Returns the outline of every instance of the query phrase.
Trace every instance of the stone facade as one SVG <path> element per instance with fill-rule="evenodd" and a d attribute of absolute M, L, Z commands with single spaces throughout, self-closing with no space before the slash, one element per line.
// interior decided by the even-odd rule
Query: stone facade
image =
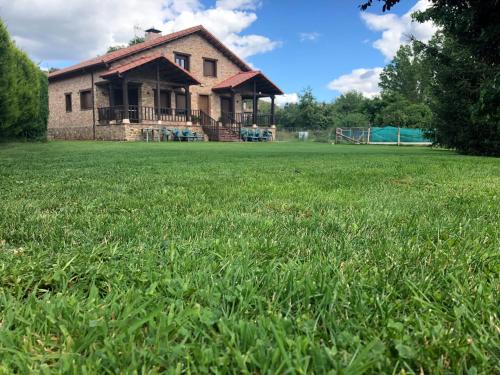
<path fill-rule="evenodd" d="M 78 72 L 67 78 L 49 80 L 49 114 L 48 135 L 54 139 L 94 139 L 113 140 L 131 140 L 140 138 L 140 129 L 144 127 L 175 127 L 182 129 L 191 124 L 184 122 L 177 122 L 166 125 L 152 122 L 137 124 L 109 125 L 98 121 L 98 108 L 110 106 L 108 82 L 100 77 L 104 70 L 92 72 L 88 71 Z M 191 99 L 191 109 L 198 110 L 198 95 L 205 95 L 209 97 L 210 116 L 218 121 L 221 115 L 221 95 L 214 93 L 211 89 L 218 83 L 240 72 L 241 68 L 220 51 L 201 35 L 195 33 L 119 60 L 109 66 L 110 70 L 141 57 L 155 53 L 160 53 L 174 61 L 176 52 L 189 56 L 189 71 L 201 84 L 190 87 Z M 139 105 L 147 107 L 154 107 L 154 91 L 156 87 L 155 75 L 151 68 L 143 67 L 129 73 L 130 82 L 139 83 Z M 80 91 L 93 90 L 94 110 L 82 110 L 80 104 Z M 217 77 L 208 77 L 203 74 L 203 58 L 216 60 Z M 160 89 L 170 91 L 172 108 L 176 107 L 175 93 L 183 90 L 178 87 L 172 87 L 163 82 Z M 235 95 L 235 112 L 243 112 L 243 101 L 240 95 Z M 65 94 L 71 93 L 72 112 L 66 112 Z M 194 125 L 190 131 L 203 132 L 201 128 L 197 129 Z"/>

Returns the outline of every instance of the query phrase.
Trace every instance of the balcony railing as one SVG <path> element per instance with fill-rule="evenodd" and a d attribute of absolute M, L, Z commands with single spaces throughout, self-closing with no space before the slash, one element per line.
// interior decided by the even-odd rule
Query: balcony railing
<path fill-rule="evenodd" d="M 159 108 L 143 106 L 129 105 L 128 108 L 128 116 L 126 116 L 125 106 L 119 105 L 121 106 L 105 107 L 98 108 L 98 121 L 102 123 L 107 123 L 114 121 L 117 123 L 122 123 L 125 118 L 128 118 L 131 123 L 136 123 L 156 121 L 177 122 L 184 122 L 189 121 L 198 122 L 200 117 L 200 112 L 196 110 L 191 110 L 188 117 L 188 111 L 185 109 L 163 108 Z"/>
<path fill-rule="evenodd" d="M 224 113 L 222 117 L 223 123 L 230 124 L 237 124 L 241 126 L 251 126 L 255 124 L 258 126 L 264 126 L 262 127 L 273 125 L 273 118 L 272 114 L 262 114 L 260 113 L 256 115 L 255 120 L 252 112 L 245 112 L 241 113 Z"/>

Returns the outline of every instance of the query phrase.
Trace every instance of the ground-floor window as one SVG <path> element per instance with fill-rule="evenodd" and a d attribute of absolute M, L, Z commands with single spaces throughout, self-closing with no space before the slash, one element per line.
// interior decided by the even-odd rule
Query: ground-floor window
<path fill-rule="evenodd" d="M 92 109 L 92 99 L 91 90 L 80 91 L 80 100 L 81 110 L 88 110 Z"/>
<path fill-rule="evenodd" d="M 72 112 L 72 94 L 70 93 L 66 93 L 65 96 L 65 102 L 66 112 Z"/>

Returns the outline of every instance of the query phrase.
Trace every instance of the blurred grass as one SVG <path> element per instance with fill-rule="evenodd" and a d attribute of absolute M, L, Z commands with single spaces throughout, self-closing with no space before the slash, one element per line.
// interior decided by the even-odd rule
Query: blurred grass
<path fill-rule="evenodd" d="M 0 148 L 0 373 L 54 372 L 63 373 L 207 373 L 322 373 L 330 371 L 346 374 L 375 373 L 500 373 L 499 289 L 500 165 L 499 159 L 460 156 L 450 152 L 416 147 L 341 146 L 313 143 L 251 144 L 175 144 L 55 142 L 44 144 L 3 144 Z"/>

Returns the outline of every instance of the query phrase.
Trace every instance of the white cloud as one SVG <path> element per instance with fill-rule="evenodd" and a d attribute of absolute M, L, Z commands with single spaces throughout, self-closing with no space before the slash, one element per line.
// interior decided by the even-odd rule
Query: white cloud
<path fill-rule="evenodd" d="M 200 0 L 70 0 L 0 0 L 0 13 L 16 43 L 30 54 L 32 58 L 47 65 L 58 60 L 82 60 L 105 52 L 108 46 L 127 43 L 134 35 L 134 24 L 144 29 L 153 26 L 166 33 L 201 24 L 218 37 L 230 48 L 242 58 L 270 51 L 278 47 L 281 43 L 261 35 L 242 35 L 243 31 L 257 20 L 256 10 L 262 2 L 258 0 L 218 0 L 214 6 L 205 9 Z"/>
<path fill-rule="evenodd" d="M 387 62 L 392 60 L 401 45 L 410 42 L 410 35 L 417 39 L 425 42 L 429 40 L 437 30 L 436 26 L 430 22 L 420 23 L 413 21 L 411 16 L 415 11 L 424 10 L 431 5 L 429 0 L 419 0 L 409 11 L 402 16 L 398 16 L 394 14 L 387 14 L 379 15 L 367 12 L 361 12 L 361 17 L 369 28 L 373 30 L 382 32 L 382 36 L 373 43 L 373 47 L 379 50 L 385 57 Z M 344 93 L 350 91 L 357 91 L 368 97 L 373 97 L 380 93 L 380 89 L 378 85 L 383 68 L 379 67 L 373 68 L 364 68 L 354 69 L 351 73 L 340 76 L 328 84 L 328 88 Z M 365 39 L 362 43 L 368 43 L 369 39 Z"/>
<path fill-rule="evenodd" d="M 387 61 L 392 59 L 401 45 L 409 42 L 409 37 L 412 36 L 419 40 L 426 42 L 431 38 L 438 28 L 431 22 L 420 23 L 413 21 L 411 15 L 416 11 L 423 10 L 430 6 L 430 0 L 419 0 L 409 11 L 402 16 L 398 16 L 394 14 L 387 14 L 379 15 L 367 12 L 362 12 L 361 17 L 368 27 L 373 30 L 382 32 L 382 36 L 373 43 L 373 47 L 379 50 L 385 57 Z"/>
<path fill-rule="evenodd" d="M 286 93 L 282 95 L 277 95 L 275 98 L 275 104 L 278 106 L 282 107 L 289 103 L 291 104 L 294 103 L 298 103 L 299 99 L 299 95 L 296 93 Z M 260 99 L 267 102 L 271 102 L 271 99 L 267 97 Z"/>
<path fill-rule="evenodd" d="M 286 94 L 286 92 L 284 95 L 280 95 L 275 97 L 275 101 L 276 105 L 281 106 L 283 106 L 288 103 L 292 104 L 293 103 L 298 103 L 299 99 L 299 95 L 296 93 L 290 93 Z"/>
<path fill-rule="evenodd" d="M 351 91 L 357 91 L 361 93 L 365 96 L 371 98 L 380 93 L 380 89 L 378 85 L 380 79 L 380 75 L 383 70 L 380 66 L 375 68 L 367 69 L 362 68 L 353 70 L 351 73 L 340 76 L 328 84 L 328 88 L 344 93 Z"/>
<path fill-rule="evenodd" d="M 262 5 L 261 1 L 255 0 L 217 0 L 216 5 L 217 8 L 230 9 L 230 10 L 239 9 L 245 9 L 254 10 L 260 6 Z"/>
<path fill-rule="evenodd" d="M 299 33 L 300 42 L 312 41 L 316 41 L 321 35 L 320 33 L 316 32 L 303 32 Z"/>
<path fill-rule="evenodd" d="M 268 52 L 278 47 L 280 42 L 272 40 L 264 36 L 251 34 L 252 35 L 241 35 L 239 34 L 257 20 L 257 15 L 253 12 L 245 10 L 231 9 L 217 7 L 204 10 L 186 11 L 177 14 L 163 25 L 164 32 L 172 32 L 200 24 L 202 24 L 219 38 L 231 49 L 241 57 L 246 58 L 256 54 Z M 239 1 L 246 7 L 248 2 Z"/>

